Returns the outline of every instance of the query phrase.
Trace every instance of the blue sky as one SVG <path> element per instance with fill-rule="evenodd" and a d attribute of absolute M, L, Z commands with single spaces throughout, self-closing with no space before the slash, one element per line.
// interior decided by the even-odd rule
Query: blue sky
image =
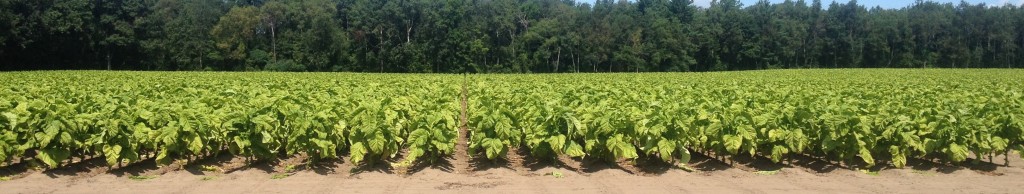
<path fill-rule="evenodd" d="M 868 7 L 880 6 L 884 8 L 901 8 L 909 5 L 915 2 L 915 0 L 858 0 L 858 4 L 862 4 Z M 965 1 L 972 4 L 985 3 L 989 5 L 1001 5 L 1009 3 L 1009 4 L 1018 5 L 1024 4 L 1024 0 L 967 0 Z M 695 4 L 706 8 L 712 0 L 694 0 Z M 940 3 L 951 2 L 955 4 L 959 4 L 960 0 L 932 0 Z M 740 0 L 745 5 L 751 5 L 757 2 L 757 0 Z M 825 7 L 831 4 L 831 0 L 822 0 Z M 579 2 L 586 2 L 592 4 L 596 0 L 576 0 Z M 769 0 L 774 3 L 785 1 L 783 0 Z M 845 3 L 849 0 L 838 0 L 839 3 Z M 813 0 L 804 0 L 809 3 Z"/>

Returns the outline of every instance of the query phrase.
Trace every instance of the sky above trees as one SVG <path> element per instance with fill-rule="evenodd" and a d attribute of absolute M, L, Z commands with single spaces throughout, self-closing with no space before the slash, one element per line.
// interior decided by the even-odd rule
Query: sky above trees
<path fill-rule="evenodd" d="M 884 8 L 901 8 L 913 4 L 915 0 L 858 0 L 858 4 L 864 5 L 866 7 L 880 6 Z M 1020 5 L 1024 4 L 1024 0 L 964 0 L 967 2 L 973 4 L 983 3 L 991 5 L 998 5 L 1011 4 L 1020 6 Z M 694 4 L 703 7 L 709 7 L 711 0 L 694 0 Z M 958 4 L 961 0 L 935 0 L 935 2 L 946 3 L 951 3 Z M 746 6 L 753 5 L 759 0 L 740 0 Z M 578 2 L 584 2 L 592 4 L 596 1 L 594 0 L 578 0 Z M 773 3 L 778 3 L 783 2 L 786 0 L 768 0 Z M 826 5 L 832 2 L 830 1 L 823 1 Z M 848 1 L 842 0 L 836 2 L 845 3 Z"/>

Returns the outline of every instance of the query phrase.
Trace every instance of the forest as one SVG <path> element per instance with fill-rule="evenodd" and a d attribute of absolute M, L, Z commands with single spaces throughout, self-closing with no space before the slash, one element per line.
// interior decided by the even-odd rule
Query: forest
<path fill-rule="evenodd" d="M 1024 6 L 917 1 L 897 10 L 865 6 L 854 0 L 845 3 L 797 0 L 774 3 L 763 0 L 747 6 L 736 0 L 713 1 L 709 7 L 698 7 L 690 0 L 599 0 L 592 4 L 566 0 L 120 0 L 0 0 L 0 70 L 150 70 L 173 71 L 326 71 L 420 73 L 515 73 L 715 71 L 796 68 L 1024 68 Z"/>

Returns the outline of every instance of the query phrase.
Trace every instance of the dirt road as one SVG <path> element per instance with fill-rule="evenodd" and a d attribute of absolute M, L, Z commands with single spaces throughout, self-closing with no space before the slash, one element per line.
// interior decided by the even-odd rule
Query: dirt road
<path fill-rule="evenodd" d="M 406 176 L 395 174 L 386 169 L 353 170 L 352 166 L 342 162 L 326 163 L 307 168 L 281 170 L 283 163 L 263 163 L 250 165 L 228 173 L 218 172 L 224 165 L 189 165 L 183 169 L 167 171 L 154 167 L 139 167 L 116 171 L 97 170 L 89 167 L 26 173 L 20 178 L 0 182 L 0 193 L 247 193 L 512 193 L 788 193 L 1024 193 L 1024 161 L 1014 156 L 1010 166 L 984 169 L 973 169 L 962 166 L 939 166 L 917 165 L 901 169 L 886 169 L 876 172 L 839 168 L 809 168 L 804 165 L 789 166 L 769 171 L 750 170 L 707 159 L 690 164 L 698 169 L 692 172 L 676 168 L 669 168 L 646 175 L 633 175 L 617 168 L 597 167 L 579 172 L 550 165 L 537 165 L 526 171 L 516 171 L 506 167 L 494 167 L 474 170 L 467 174 L 455 173 L 443 165 L 422 168 Z"/>

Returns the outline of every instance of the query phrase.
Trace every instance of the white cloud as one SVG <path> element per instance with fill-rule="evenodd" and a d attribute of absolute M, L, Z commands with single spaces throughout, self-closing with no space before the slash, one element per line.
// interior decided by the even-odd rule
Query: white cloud
<path fill-rule="evenodd" d="M 1019 6 L 1024 5 L 1024 0 L 1017 0 L 1019 1 L 1015 4 Z"/>

